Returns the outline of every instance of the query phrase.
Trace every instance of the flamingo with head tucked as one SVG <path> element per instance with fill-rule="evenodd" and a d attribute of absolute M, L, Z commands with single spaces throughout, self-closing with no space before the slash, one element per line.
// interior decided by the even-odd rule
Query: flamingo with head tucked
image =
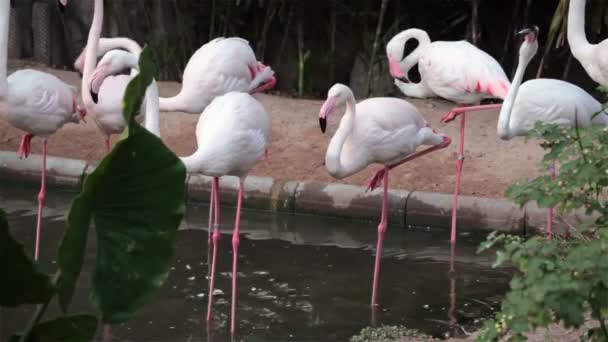
<path fill-rule="evenodd" d="M 603 40 L 600 44 L 592 44 L 587 40 L 585 32 L 585 10 L 586 0 L 570 0 L 568 17 L 567 32 L 567 38 L 573 55 L 582 65 L 591 78 L 596 82 L 604 86 L 608 85 L 608 39 Z"/>
<path fill-rule="evenodd" d="M 432 151 L 447 147 L 450 143 L 450 138 L 433 130 L 414 106 L 404 100 L 393 98 L 371 98 L 356 104 L 352 91 L 346 85 L 336 84 L 329 90 L 327 98 L 319 113 L 320 129 L 325 132 L 328 117 L 336 107 L 345 104 L 346 110 L 339 127 L 328 146 L 325 158 L 326 169 L 334 178 L 341 179 L 361 171 L 369 165 L 375 163 L 384 164 L 383 168 L 378 171 L 369 183 L 369 188 L 373 189 L 383 182 L 384 188 L 381 221 L 378 227 L 378 238 L 372 289 L 371 306 L 377 305 L 377 286 L 384 235 L 388 224 L 388 180 L 389 170 Z M 416 153 L 417 147 L 423 145 L 433 146 Z"/>
<path fill-rule="evenodd" d="M 182 88 L 177 95 L 167 98 L 160 98 L 160 111 L 177 111 L 198 114 L 216 97 L 232 91 L 236 91 L 252 93 L 261 92 L 272 88 L 276 83 L 273 69 L 257 61 L 254 53 L 247 40 L 236 37 L 229 38 L 217 38 L 205 44 L 194 53 L 187 64 L 183 76 Z M 97 70 L 100 74 L 100 78 L 117 73 L 125 62 L 115 59 L 125 55 L 112 55 L 100 60 Z M 129 38 L 106 38 L 99 41 L 97 53 L 100 56 L 110 50 L 125 46 Z M 84 51 L 75 63 L 76 69 L 81 69 Z"/>
<path fill-rule="evenodd" d="M 538 50 L 538 27 L 521 30 L 520 34 L 526 34 L 525 39 L 520 48 L 518 66 L 511 86 L 507 94 L 500 112 L 497 128 L 497 132 L 500 138 L 506 140 L 518 136 L 524 136 L 534 128 L 534 124 L 538 121 L 572 127 L 586 127 L 592 124 L 608 125 L 608 117 L 604 111 L 602 114 L 602 105 L 584 90 L 573 84 L 559 80 L 551 79 L 535 79 L 522 83 L 526 68 Z M 553 208 L 549 208 L 547 214 L 547 232 L 551 237 L 552 233 Z M 555 164 L 552 168 L 552 176 L 555 177 Z"/>
<path fill-rule="evenodd" d="M 422 98 L 436 96 L 461 104 L 442 117 L 441 122 L 448 122 L 460 115 L 461 125 L 458 156 L 456 163 L 456 174 L 452 215 L 451 236 L 450 240 L 453 244 L 456 239 L 456 228 L 458 201 L 462 171 L 464 160 L 464 144 L 465 112 L 500 108 L 500 105 L 466 106 L 479 103 L 482 99 L 493 98 L 505 99 L 510 83 L 499 63 L 488 54 L 466 41 L 440 41 L 432 42 L 426 32 L 420 29 L 413 28 L 401 32 L 391 39 L 387 45 L 386 49 L 390 73 L 395 79 L 395 83 L 404 94 L 408 96 Z M 418 64 L 421 79 L 420 83 L 410 83 L 408 77 L 408 72 Z M 403 57 L 405 44 L 411 40 L 418 41 L 418 46 L 408 55 Z"/>
<path fill-rule="evenodd" d="M 34 258 L 38 260 L 41 231 L 42 210 L 44 205 L 46 190 L 46 167 L 47 139 L 55 132 L 65 124 L 69 122 L 77 123 L 85 117 L 86 112 L 80 108 L 77 102 L 77 94 L 76 89 L 62 81 L 53 75 L 35 70 L 18 70 L 7 77 L 7 63 L 10 10 L 10 2 L 6 0 L 0 0 L 0 116 L 13 126 L 27 132 L 22 138 L 18 152 L 20 157 L 27 157 L 31 150 L 31 141 L 34 136 L 39 136 L 43 138 L 42 153 L 42 166 L 41 187 L 38 198 L 37 225 Z M 63 7 L 67 5 L 67 0 L 60 0 L 59 5 Z"/>

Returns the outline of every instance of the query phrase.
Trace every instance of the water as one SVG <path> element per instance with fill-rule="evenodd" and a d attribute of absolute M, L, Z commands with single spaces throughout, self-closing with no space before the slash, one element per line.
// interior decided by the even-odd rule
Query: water
<path fill-rule="evenodd" d="M 296 216 L 249 211 L 244 211 L 242 217 L 237 313 L 238 325 L 238 340 L 255 341 L 346 340 L 370 324 L 370 297 L 377 223 L 308 216 Z M 478 327 L 481 319 L 491 316 L 498 307 L 511 275 L 510 269 L 491 269 L 492 255 L 476 255 L 476 249 L 481 237 L 462 233 L 451 258 L 448 231 L 427 228 L 405 229 L 389 226 L 382 260 L 379 293 L 380 306 L 375 315 L 376 324 L 401 324 L 435 336 L 461 335 Z M 209 330 L 204 320 L 207 301 L 207 206 L 190 206 L 178 234 L 177 247 L 169 278 L 154 299 L 140 310 L 129 322 L 112 328 L 116 341 L 225 341 L 229 336 L 231 236 L 234 208 L 222 208 L 223 226 L 218 259 L 218 271 L 216 287 L 224 293 L 217 296 L 215 305 L 216 319 Z M 34 238 L 37 190 L 1 184 L 0 206 L 6 210 L 13 233 L 32 251 Z M 47 194 L 41 251 L 41 267 L 50 273 L 56 269 L 56 250 L 64 229 L 63 217 L 74 194 L 51 189 Z M 89 289 L 92 263 L 95 255 L 94 237 L 91 233 L 85 265 L 70 312 L 92 312 Z M 3 341 L 11 333 L 24 327 L 33 307 L 22 307 L 0 312 L 0 336 Z M 54 302 L 49 309 L 47 317 L 59 315 L 57 306 Z M 454 271 L 449 273 L 451 260 Z"/>

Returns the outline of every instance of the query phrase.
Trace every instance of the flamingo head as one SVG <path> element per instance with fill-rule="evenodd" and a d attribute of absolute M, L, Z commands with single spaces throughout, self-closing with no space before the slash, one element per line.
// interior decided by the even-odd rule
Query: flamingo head
<path fill-rule="evenodd" d="M 68 1 L 69 0 L 58 0 L 58 2 L 59 8 L 62 13 L 65 12 L 65 9 L 67 5 Z"/>
<path fill-rule="evenodd" d="M 537 52 L 538 48 L 538 41 L 539 29 L 537 25 L 532 27 L 523 29 L 517 34 L 525 35 L 525 39 L 523 43 L 520 48 L 520 57 L 527 61 L 531 60 Z"/>
<path fill-rule="evenodd" d="M 138 68 L 138 59 L 135 54 L 122 50 L 112 50 L 106 53 L 98 63 L 96 68 L 91 76 L 90 90 L 95 93 L 99 93 L 99 90 L 104 80 L 109 76 L 110 76 L 122 73 L 125 69 Z"/>
<path fill-rule="evenodd" d="M 263 79 L 261 83 L 257 87 L 252 90 L 252 93 L 257 93 L 272 89 L 276 85 L 277 81 L 272 68 L 262 63 L 258 62 L 256 67 L 249 66 L 249 68 L 252 80 L 253 80 L 257 77 L 262 77 Z"/>
<path fill-rule="evenodd" d="M 415 67 L 418 62 L 419 57 L 418 48 L 421 45 L 419 36 L 421 31 L 416 29 L 409 29 L 393 37 L 388 43 L 386 47 L 386 52 L 389 65 L 389 72 L 393 78 L 399 79 L 403 82 L 409 83 L 410 79 L 408 73 Z"/>
<path fill-rule="evenodd" d="M 325 132 L 327 125 L 327 117 L 335 111 L 336 107 L 344 104 L 347 100 L 349 96 L 352 96 L 352 92 L 347 86 L 338 83 L 331 87 L 328 93 L 327 98 L 320 110 L 319 115 L 319 122 L 322 133 L 326 133 Z"/>

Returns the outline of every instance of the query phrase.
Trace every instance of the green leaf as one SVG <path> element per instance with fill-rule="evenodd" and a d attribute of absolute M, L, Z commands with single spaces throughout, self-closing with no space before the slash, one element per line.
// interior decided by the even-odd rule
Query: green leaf
<path fill-rule="evenodd" d="M 54 293 L 54 288 L 48 275 L 40 272 L 30 258 L 25 252 L 22 244 L 17 241 L 11 236 L 5 212 L 0 209 L 0 268 L 5 276 L 0 283 L 0 306 L 15 307 L 21 304 L 34 304 L 43 303 L 49 300 Z"/>
<path fill-rule="evenodd" d="M 129 127 L 133 127 L 135 122 L 135 117 L 141 107 L 147 88 L 153 80 L 156 73 L 156 67 L 151 60 L 151 53 L 149 48 L 146 45 L 140 55 L 139 62 L 139 73 L 128 85 L 125 91 L 123 102 L 123 116 L 126 122 L 130 123 Z"/>
<path fill-rule="evenodd" d="M 31 330 L 30 334 L 25 342 L 62 342 L 66 341 L 75 342 L 86 342 L 93 341 L 96 335 L 97 323 L 97 317 L 90 315 L 72 315 L 41 323 L 37 325 Z M 13 334 L 9 342 L 18 342 L 22 336 Z"/>
<path fill-rule="evenodd" d="M 81 270 L 87 231 L 91 220 L 95 223 L 97 239 L 97 253 L 93 279 L 94 300 L 105 322 L 116 323 L 127 320 L 137 309 L 141 307 L 152 293 L 159 288 L 168 275 L 170 260 L 173 254 L 176 233 L 185 211 L 185 167 L 178 157 L 157 137 L 137 124 L 134 120 L 130 120 L 129 126 L 113 149 L 100 163 L 96 170 L 86 178 L 82 192 L 74 202 L 69 215 L 69 226 L 60 250 L 61 290 L 62 302 L 67 306 L 72 296 L 75 283 Z M 152 77 L 149 73 L 155 70 L 149 64 L 149 54 L 145 48 L 140 58 L 141 71 L 128 85 L 124 103 L 125 118 L 133 118 L 135 111 L 140 108 L 141 100 Z"/>

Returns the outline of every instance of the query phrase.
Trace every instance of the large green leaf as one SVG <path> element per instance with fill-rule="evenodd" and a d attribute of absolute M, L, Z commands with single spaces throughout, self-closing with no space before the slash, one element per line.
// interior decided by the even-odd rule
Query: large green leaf
<path fill-rule="evenodd" d="M 45 274 L 38 271 L 35 265 L 25 252 L 22 244 L 17 241 L 11 236 L 5 212 L 0 209 L 0 270 L 5 275 L 0 283 L 0 306 L 14 307 L 23 304 L 34 304 L 46 302 L 54 294 L 54 288 L 49 277 Z"/>
<path fill-rule="evenodd" d="M 34 326 L 25 342 L 62 342 L 66 341 L 75 342 L 86 342 L 93 341 L 96 333 L 97 325 L 97 317 L 90 315 L 75 315 L 62 317 L 51 321 L 44 322 Z M 22 336 L 13 334 L 9 342 L 18 342 Z"/>
<path fill-rule="evenodd" d="M 65 310 L 72 297 L 75 283 L 81 270 L 86 242 L 86 234 L 92 218 L 95 225 L 97 238 L 97 254 L 93 280 L 94 298 L 105 322 L 114 323 L 126 321 L 162 283 L 168 274 L 170 259 L 173 255 L 176 232 L 185 210 L 185 167 L 176 155 L 164 145 L 160 139 L 139 125 L 132 119 L 139 108 L 147 86 L 152 80 L 154 68 L 149 59 L 149 54 L 145 48 L 140 58 L 140 73 L 128 85 L 123 106 L 125 118 L 130 125 L 113 149 L 100 163 L 96 170 L 86 178 L 82 192 L 73 203 L 68 219 L 68 228 L 60 249 L 60 262 L 61 278 L 59 283 L 61 301 Z"/>

